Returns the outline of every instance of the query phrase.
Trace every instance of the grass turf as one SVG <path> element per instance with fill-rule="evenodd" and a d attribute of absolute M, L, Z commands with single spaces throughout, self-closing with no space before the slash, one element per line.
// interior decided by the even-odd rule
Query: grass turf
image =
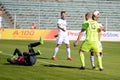
<path fill-rule="evenodd" d="M 18 40 L 0 40 L 0 51 L 2 51 L 2 53 L 0 53 L 0 80 L 119 80 L 120 78 L 120 62 L 119 58 L 120 54 L 120 50 L 119 48 L 120 42 L 102 42 L 104 50 L 103 49 L 104 53 L 103 61 L 104 71 L 92 70 L 89 58 L 90 53 L 85 53 L 86 70 L 79 70 L 80 64 L 78 51 L 79 47 L 73 47 L 73 43 L 71 40 L 71 53 L 74 60 L 72 61 L 65 60 L 67 59 L 67 56 L 64 44 L 62 45 L 57 55 L 58 60 L 56 61 L 51 60 L 51 57 L 56 44 L 55 45 L 55 41 L 45 41 L 44 44 L 34 48 L 36 50 L 40 49 L 43 54 L 39 56 L 37 56 L 37 61 L 35 65 L 31 66 L 27 66 L 13 65 L 9 64 L 6 60 L 6 58 L 13 54 L 15 48 L 19 48 L 22 52 L 27 51 L 27 45 L 32 42 L 36 42 L 36 41 Z M 81 44 L 80 42 L 79 44 Z"/>

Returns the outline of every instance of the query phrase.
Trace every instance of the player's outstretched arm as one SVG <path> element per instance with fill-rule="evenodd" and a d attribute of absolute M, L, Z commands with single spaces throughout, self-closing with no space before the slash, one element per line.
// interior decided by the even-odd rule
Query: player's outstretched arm
<path fill-rule="evenodd" d="M 82 29 L 78 36 L 77 40 L 74 42 L 74 47 L 78 45 L 78 43 L 84 34 L 84 31 L 86 31 Z"/>

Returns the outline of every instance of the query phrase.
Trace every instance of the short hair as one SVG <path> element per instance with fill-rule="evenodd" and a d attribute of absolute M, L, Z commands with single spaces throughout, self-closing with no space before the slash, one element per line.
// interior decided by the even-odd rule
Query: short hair
<path fill-rule="evenodd" d="M 93 14 L 92 17 L 93 21 L 94 19 L 95 18 L 99 18 Z"/>
<path fill-rule="evenodd" d="M 61 15 L 64 13 L 66 13 L 66 11 L 61 11 Z"/>
<path fill-rule="evenodd" d="M 84 15 L 87 16 L 91 16 L 91 14 L 92 13 L 88 12 Z"/>

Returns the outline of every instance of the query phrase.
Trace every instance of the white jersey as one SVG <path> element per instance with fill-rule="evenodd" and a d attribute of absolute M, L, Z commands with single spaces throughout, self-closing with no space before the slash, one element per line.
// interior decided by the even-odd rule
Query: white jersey
<path fill-rule="evenodd" d="M 62 29 L 63 27 L 65 31 L 63 31 L 60 29 L 58 29 L 58 37 L 56 43 L 59 44 L 63 44 L 61 43 L 68 44 L 69 44 L 69 40 L 66 29 L 67 24 L 66 20 L 60 19 L 59 18 L 57 24 L 61 26 Z"/>
<path fill-rule="evenodd" d="M 0 29 L 2 26 L 2 17 L 0 15 Z"/>
<path fill-rule="evenodd" d="M 58 29 L 58 35 L 64 36 L 68 35 L 67 34 L 66 28 L 67 24 L 66 20 L 60 19 L 59 18 L 57 24 L 61 26 L 62 29 L 63 27 L 65 31 L 63 31 L 60 29 Z"/>
<path fill-rule="evenodd" d="M 0 15 L 0 23 L 2 23 L 2 17 Z"/>
<path fill-rule="evenodd" d="M 101 41 L 99 41 L 99 47 L 101 51 L 103 50 Z M 104 26 L 100 23 L 99 22 L 99 27 L 103 27 Z"/>
<path fill-rule="evenodd" d="M 104 26 L 100 23 L 99 22 L 99 27 L 103 27 Z"/>

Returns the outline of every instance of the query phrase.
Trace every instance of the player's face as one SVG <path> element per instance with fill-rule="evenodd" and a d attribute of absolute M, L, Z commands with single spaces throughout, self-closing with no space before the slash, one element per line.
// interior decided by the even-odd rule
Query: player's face
<path fill-rule="evenodd" d="M 85 19 L 88 20 L 89 18 L 88 14 L 86 17 L 85 15 Z"/>
<path fill-rule="evenodd" d="M 97 21 L 98 21 L 98 17 L 95 17 L 94 20 Z"/>
<path fill-rule="evenodd" d="M 65 19 L 66 15 L 65 13 L 62 13 L 61 16 L 62 19 Z"/>
<path fill-rule="evenodd" d="M 88 20 L 88 18 L 89 17 L 85 16 L 85 19 Z"/>
<path fill-rule="evenodd" d="M 91 18 L 91 16 L 92 15 L 88 14 L 86 15 L 85 16 L 86 21 L 87 20 Z"/>
<path fill-rule="evenodd" d="M 0 15 L 4 12 L 0 11 Z"/>

